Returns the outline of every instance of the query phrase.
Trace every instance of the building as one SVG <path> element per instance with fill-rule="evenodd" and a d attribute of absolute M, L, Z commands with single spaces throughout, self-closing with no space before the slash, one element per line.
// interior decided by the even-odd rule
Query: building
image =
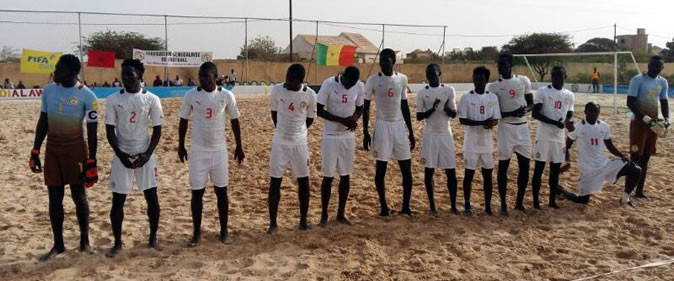
<path fill-rule="evenodd" d="M 622 50 L 638 51 L 645 53 L 649 52 L 648 40 L 648 36 L 644 28 L 637 28 L 637 34 L 623 35 L 618 35 L 617 40 L 618 48 Z"/>
<path fill-rule="evenodd" d="M 326 46 L 333 45 L 351 45 L 357 47 L 354 62 L 359 63 L 373 62 L 377 56 L 378 48 L 362 35 L 357 33 L 351 33 L 343 32 L 336 36 L 331 36 L 319 35 L 317 39 L 315 35 L 299 34 L 292 40 L 293 53 L 296 60 L 303 61 L 309 61 L 313 58 L 316 59 L 314 44 L 317 42 Z M 281 52 L 287 55 L 290 51 L 290 44 Z"/>
<path fill-rule="evenodd" d="M 435 54 L 429 49 L 425 50 L 415 49 L 415 50 L 407 54 L 407 58 L 416 59 L 430 59 Z"/>

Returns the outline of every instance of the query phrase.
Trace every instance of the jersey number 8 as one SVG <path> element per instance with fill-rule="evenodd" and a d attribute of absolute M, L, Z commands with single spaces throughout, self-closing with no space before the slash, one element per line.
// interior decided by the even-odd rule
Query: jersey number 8
<path fill-rule="evenodd" d="M 485 107 L 484 106 L 480 106 L 479 109 L 480 114 L 485 114 Z"/>

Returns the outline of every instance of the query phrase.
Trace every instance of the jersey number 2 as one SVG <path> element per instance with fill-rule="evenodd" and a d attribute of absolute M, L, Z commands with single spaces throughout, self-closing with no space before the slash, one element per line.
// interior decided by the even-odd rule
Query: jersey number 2
<path fill-rule="evenodd" d="M 129 122 L 131 123 L 135 123 L 136 121 L 136 113 L 135 111 L 130 113 L 130 117 Z"/>

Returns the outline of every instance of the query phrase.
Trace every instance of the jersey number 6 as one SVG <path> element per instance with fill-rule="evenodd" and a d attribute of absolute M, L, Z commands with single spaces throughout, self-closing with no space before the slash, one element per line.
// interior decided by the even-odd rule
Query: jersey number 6
<path fill-rule="evenodd" d="M 387 92 L 387 96 L 389 97 L 393 97 L 394 95 L 393 89 L 391 88 L 389 88 Z"/>

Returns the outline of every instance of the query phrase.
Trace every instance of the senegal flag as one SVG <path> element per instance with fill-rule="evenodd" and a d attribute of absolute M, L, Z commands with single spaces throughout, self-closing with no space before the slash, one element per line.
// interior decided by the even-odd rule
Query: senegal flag
<path fill-rule="evenodd" d="M 338 66 L 348 66 L 353 65 L 353 61 L 356 51 L 357 47 L 348 45 L 331 45 L 329 46 L 321 44 L 317 44 L 317 62 L 319 65 Z"/>

